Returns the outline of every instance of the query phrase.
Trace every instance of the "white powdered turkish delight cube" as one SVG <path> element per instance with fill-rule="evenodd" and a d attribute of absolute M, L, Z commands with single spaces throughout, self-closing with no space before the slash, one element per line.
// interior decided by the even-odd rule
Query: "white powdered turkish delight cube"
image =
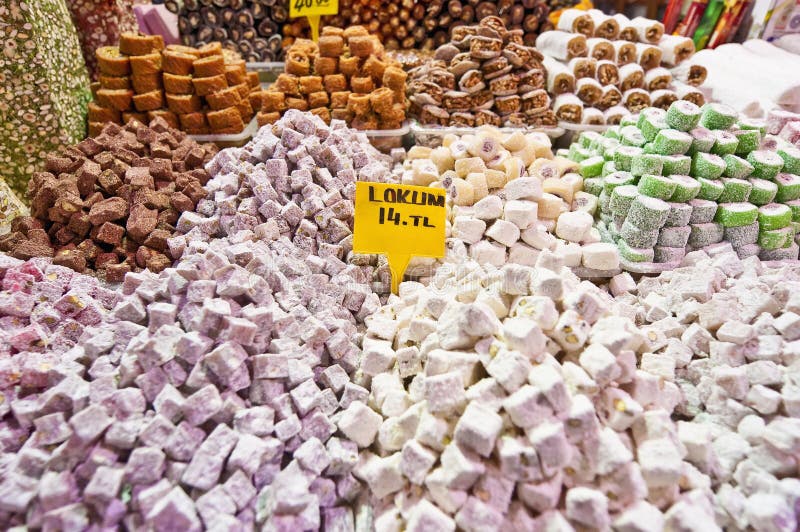
<path fill-rule="evenodd" d="M 105 466 L 97 467 L 97 469 L 84 490 L 83 494 L 86 501 L 99 509 L 104 507 L 111 499 L 115 498 L 122 486 L 122 483 L 125 476 L 125 469 Z"/>
<path fill-rule="evenodd" d="M 423 532 L 433 530 L 444 532 L 455 532 L 456 525 L 452 518 L 426 499 L 422 499 L 418 503 L 414 505 L 407 518 L 405 528 L 409 532 Z"/>
<path fill-rule="evenodd" d="M 303 443 L 294 453 L 295 459 L 306 469 L 313 472 L 314 474 L 319 475 L 330 465 L 331 460 L 325 447 L 319 439 L 315 438 L 310 438 Z"/>
<path fill-rule="evenodd" d="M 527 431 L 527 436 L 536 450 L 543 472 L 547 473 L 554 471 L 569 462 L 573 451 L 567 440 L 562 424 L 553 422 L 545 422 Z"/>
<path fill-rule="evenodd" d="M 461 407 L 465 401 L 465 396 L 463 382 L 463 378 L 459 372 L 451 372 L 440 375 L 426 377 L 424 381 L 425 395 L 429 410 L 434 413 L 445 413 L 454 411 Z"/>
<path fill-rule="evenodd" d="M 126 479 L 132 484 L 139 484 L 148 485 L 158 481 L 163 475 L 165 463 L 165 454 L 161 449 L 150 447 L 140 447 L 132 450 L 125 469 Z"/>
<path fill-rule="evenodd" d="M 435 454 L 415 440 L 411 439 L 404 444 L 401 454 L 401 470 L 404 476 L 410 480 L 413 484 L 421 485 L 424 481 L 428 473 L 435 463 L 438 457 Z"/>
<path fill-rule="evenodd" d="M 642 469 L 642 473 L 649 487 L 657 488 L 673 485 L 681 475 L 681 456 L 674 443 L 666 438 L 646 440 L 640 444 L 637 450 L 638 461 Z"/>
<path fill-rule="evenodd" d="M 469 489 L 485 471 L 485 466 L 477 455 L 469 451 L 461 449 L 455 444 L 452 443 L 445 446 L 440 458 L 442 467 L 442 471 L 445 477 L 449 489 L 465 490 Z"/>
<path fill-rule="evenodd" d="M 39 417 L 34 420 L 34 424 L 36 429 L 36 440 L 42 445 L 51 445 L 62 442 L 70 437 L 73 432 L 64 417 L 64 412 L 57 412 Z"/>
<path fill-rule="evenodd" d="M 603 530 L 609 526 L 608 503 L 608 499 L 602 492 L 586 487 L 574 487 L 569 490 L 566 495 L 566 515 L 569 520 L 584 526 L 596 527 Z"/>
<path fill-rule="evenodd" d="M 211 489 L 218 481 L 225 461 L 235 446 L 238 440 L 238 435 L 225 425 L 218 425 L 198 449 L 192 458 L 181 479 L 183 483 L 196 488 L 207 490 Z"/>
<path fill-rule="evenodd" d="M 320 392 L 319 388 L 312 379 L 308 379 L 290 391 L 289 393 L 293 403 L 299 415 L 304 416 L 316 406 Z"/>
<path fill-rule="evenodd" d="M 304 417 L 301 421 L 301 430 L 299 434 L 300 438 L 304 440 L 315 437 L 324 442 L 332 435 L 336 432 L 336 426 L 328 416 L 319 409 L 315 409 L 312 413 Z"/>
<path fill-rule="evenodd" d="M 497 510 L 486 504 L 476 497 L 469 497 L 465 502 L 456 515 L 455 520 L 459 528 L 468 532 L 477 532 L 485 530 L 494 530 L 499 528 L 503 520 L 503 515 Z"/>
<path fill-rule="evenodd" d="M 217 389 L 212 383 L 200 389 L 186 399 L 183 404 L 183 410 L 184 418 L 190 423 L 196 426 L 201 425 L 220 411 L 222 407 L 222 400 Z"/>
<path fill-rule="evenodd" d="M 215 486 L 214 488 L 198 498 L 196 501 L 196 508 L 206 526 L 210 527 L 217 517 L 224 515 L 232 516 L 236 511 L 236 505 L 233 499 L 227 494 L 222 486 Z"/>
<path fill-rule="evenodd" d="M 201 524 L 200 520 L 197 516 L 194 503 L 190 497 L 179 487 L 176 487 L 156 503 L 146 517 L 147 522 L 157 529 L 178 529 L 182 530 L 196 532 L 201 530 Z"/>
<path fill-rule="evenodd" d="M 541 482 L 524 482 L 517 483 L 517 493 L 521 501 L 532 510 L 539 513 L 552 509 L 557 505 L 561 495 L 563 477 L 561 472 L 559 471 L 549 479 Z"/>
<path fill-rule="evenodd" d="M 636 502 L 627 508 L 617 517 L 613 523 L 613 529 L 622 532 L 658 532 L 663 530 L 664 517 L 658 508 L 644 500 Z"/>
<path fill-rule="evenodd" d="M 112 420 L 108 415 L 106 409 L 99 405 L 93 404 L 72 416 L 69 422 L 73 432 L 73 437 L 79 442 L 87 444 L 99 437 L 111 424 Z"/>
<path fill-rule="evenodd" d="M 362 402 L 356 401 L 351 403 L 343 413 L 338 422 L 338 428 L 342 433 L 361 447 L 367 447 L 373 442 L 383 420 L 381 416 Z"/>
<path fill-rule="evenodd" d="M 494 447 L 495 441 L 502 428 L 503 420 L 497 413 L 475 402 L 469 403 L 462 416 L 456 425 L 454 436 L 455 441 L 462 447 L 470 449 L 485 457 L 490 455 Z"/>
<path fill-rule="evenodd" d="M 289 414 L 282 420 L 274 425 L 274 432 L 277 438 L 286 443 L 300 432 L 302 428 L 302 423 L 296 414 Z"/>

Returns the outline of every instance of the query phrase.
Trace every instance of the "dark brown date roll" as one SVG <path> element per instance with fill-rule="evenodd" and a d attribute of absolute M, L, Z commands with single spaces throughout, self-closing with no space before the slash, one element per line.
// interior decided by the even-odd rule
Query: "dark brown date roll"
<path fill-rule="evenodd" d="M 234 24 L 236 16 L 236 11 L 230 8 L 224 8 L 220 13 L 221 22 L 224 26 L 228 26 Z"/>
<path fill-rule="evenodd" d="M 377 35 L 387 49 L 412 49 L 429 51 L 447 42 L 455 28 L 477 23 L 488 17 L 495 17 L 504 27 L 504 31 L 517 29 L 519 33 L 509 34 L 507 40 L 533 47 L 537 35 L 546 28 L 552 27 L 547 20 L 550 10 L 575 5 L 577 0 L 380 0 L 340 0 L 338 15 L 322 17 L 324 25 L 345 28 L 355 25 L 365 25 L 370 33 Z M 296 38 L 310 38 L 310 29 L 303 18 L 287 22 L 282 31 L 289 44 Z M 271 20 L 280 24 L 286 21 L 285 13 L 276 16 L 277 6 L 273 6 Z"/>
<path fill-rule="evenodd" d="M 203 44 L 214 41 L 224 42 L 225 47 L 237 52 L 248 60 L 257 61 L 273 60 L 281 55 L 282 41 L 278 41 L 278 46 L 255 45 L 256 39 L 267 38 L 280 33 L 279 24 L 288 19 L 288 6 L 273 0 L 184 0 L 182 8 L 180 0 L 173 0 L 167 7 L 176 11 L 179 15 L 178 24 L 181 41 L 186 45 Z"/>

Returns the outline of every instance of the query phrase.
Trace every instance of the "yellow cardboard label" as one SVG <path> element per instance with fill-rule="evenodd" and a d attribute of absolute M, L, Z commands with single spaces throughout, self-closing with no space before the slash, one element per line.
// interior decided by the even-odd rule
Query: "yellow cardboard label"
<path fill-rule="evenodd" d="M 445 253 L 445 229 L 446 213 L 445 190 L 436 188 L 395 184 L 356 182 L 353 250 L 357 253 L 372 254 L 386 254 L 392 274 L 392 291 L 396 294 L 399 283 L 412 256 L 443 257 Z"/>
<path fill-rule="evenodd" d="M 312 15 L 334 15 L 338 13 L 338 0 L 289 0 L 290 4 L 290 18 L 294 18 Z"/>
<path fill-rule="evenodd" d="M 314 42 L 318 42 L 319 38 L 319 33 L 320 17 L 323 15 L 334 15 L 338 13 L 338 0 L 289 0 L 290 6 L 290 18 L 307 17 L 312 33 L 312 38 Z"/>

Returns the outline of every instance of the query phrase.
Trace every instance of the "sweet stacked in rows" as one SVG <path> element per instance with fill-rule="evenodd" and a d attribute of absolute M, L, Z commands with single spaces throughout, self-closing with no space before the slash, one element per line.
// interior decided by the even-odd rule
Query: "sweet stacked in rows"
<path fill-rule="evenodd" d="M 416 146 L 409 150 L 402 178 L 402 183 L 446 188 L 452 206 L 449 211 L 447 255 L 445 261 L 459 263 L 470 260 L 499 267 L 507 263 L 535 266 L 541 254 L 557 253 L 566 265 L 589 274 L 589 270 L 601 270 L 606 274 L 619 266 L 618 253 L 613 245 L 600 242 L 599 232 L 592 228 L 598 198 L 582 191 L 583 179 L 577 172 L 577 164 L 563 157 L 553 157 L 550 140 L 545 134 L 537 132 L 505 134 L 495 128 L 486 126 L 467 136 L 446 135 L 442 146 L 431 148 Z"/>
<path fill-rule="evenodd" d="M 221 41 L 225 48 L 237 51 L 247 62 L 254 62 L 282 60 L 283 51 L 281 29 L 279 25 L 287 20 L 289 15 L 288 4 L 265 0 L 219 0 L 209 1 L 187 0 L 168 0 L 163 2 L 168 9 L 177 15 L 177 27 L 183 44 L 190 46 L 202 46 L 213 41 Z"/>
<path fill-rule="evenodd" d="M 555 126 L 556 120 L 550 109 L 550 98 L 544 87 L 547 74 L 542 64 L 542 55 L 534 48 L 524 44 L 522 30 L 508 30 L 498 16 L 483 18 L 479 25 L 454 27 L 451 41 L 437 48 L 433 59 L 411 71 L 407 91 L 411 105 L 409 112 L 423 124 L 465 126 L 471 127 L 485 124 L 518 126 L 522 125 Z"/>
<path fill-rule="evenodd" d="M 380 38 L 388 50 L 430 51 L 447 42 L 452 30 L 459 26 L 476 23 L 489 16 L 500 15 L 507 27 L 520 31 L 524 41 L 532 45 L 538 33 L 553 26 L 548 19 L 551 10 L 579 3 L 575 0 L 562 0 L 555 2 L 544 0 L 505 0 L 501 2 L 481 0 L 417 0 L 400 2 L 395 0 L 340 0 L 338 15 L 322 17 L 324 25 L 344 28 L 356 24 L 364 24 L 370 32 Z M 295 38 L 308 37 L 310 33 L 306 19 L 301 17 L 294 19 L 283 25 L 282 31 L 285 42 L 293 42 Z"/>
<path fill-rule="evenodd" d="M 617 242 L 624 263 L 639 269 L 635 263 L 658 263 L 677 264 L 689 250 L 703 248 L 724 241 L 730 242 L 740 257 L 758 255 L 764 260 L 797 259 L 798 253 L 795 235 L 800 216 L 800 150 L 764 133 L 764 127 L 758 123 L 738 118 L 735 110 L 720 104 L 708 104 L 701 109 L 688 101 L 674 102 L 667 112 L 652 107 L 612 128 L 603 136 L 584 132 L 565 154 L 580 165 L 586 190 L 599 196 L 600 227 L 605 239 Z"/>
<path fill-rule="evenodd" d="M 664 34 L 662 23 L 641 17 L 629 21 L 624 15 L 608 16 L 597 10 L 585 11 L 571 9 L 565 11 L 559 20 L 557 30 L 543 33 L 537 38 L 536 46 L 545 56 L 544 64 L 548 71 L 547 89 L 554 98 L 553 108 L 560 121 L 593 125 L 616 124 L 624 117 L 651 105 L 664 109 L 677 99 L 686 99 L 701 106 L 704 102 L 704 95 L 695 87 L 704 81 L 706 73 L 704 67 L 696 66 L 670 71 L 668 67 L 676 67 L 695 52 L 693 40 Z"/>
<path fill-rule="evenodd" d="M 169 129 L 165 121 L 157 117 L 148 128 L 135 120 L 124 127 L 109 123 L 97 138 L 89 138 L 46 159 L 46 172 L 35 173 L 29 184 L 32 217 L 21 217 L 14 220 L 9 234 L 0 237 L 0 249 L 14 257 L 25 260 L 34 257 L 53 257 L 53 263 L 82 271 L 87 268 L 103 272 L 108 281 L 120 281 L 127 272 L 145 267 L 156 273 L 173 264 L 167 243 L 182 212 L 193 211 L 198 201 L 206 195 L 203 186 L 209 178 L 204 166 L 216 151 L 213 145 L 200 146 L 181 132 Z"/>
<path fill-rule="evenodd" d="M 286 111 L 292 109 L 310 112 L 320 117 L 328 124 L 333 119 L 345 120 L 351 126 L 362 130 L 399 129 L 405 119 L 405 89 L 406 73 L 386 55 L 382 44 L 363 27 L 355 26 L 343 30 L 332 27 L 324 28 L 318 44 L 304 39 L 297 40 L 287 52 L 285 71 L 268 90 L 262 94 L 262 108 L 258 115 L 258 125 L 276 123 Z"/>
<path fill-rule="evenodd" d="M 228 52 L 223 53 L 220 43 L 212 43 L 197 49 L 178 45 L 164 46 L 160 37 L 122 34 L 119 47 L 104 47 L 97 50 L 100 88 L 95 91 L 95 102 L 89 104 L 89 123 L 90 135 L 98 135 L 107 121 L 123 125 L 133 118 L 145 124 L 158 117 L 163 118 L 171 128 L 179 128 L 191 134 L 233 134 L 241 132 L 254 115 L 253 102 L 259 101 L 258 92 L 254 92 L 259 86 L 257 74 L 247 74 L 244 61 Z"/>

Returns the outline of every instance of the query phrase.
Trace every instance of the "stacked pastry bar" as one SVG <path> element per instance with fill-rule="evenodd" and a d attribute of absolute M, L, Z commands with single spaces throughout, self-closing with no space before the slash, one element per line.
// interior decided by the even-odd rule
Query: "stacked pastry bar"
<path fill-rule="evenodd" d="M 107 121 L 123 125 L 133 118 L 145 124 L 160 116 L 172 127 L 181 129 L 191 134 L 233 134 L 241 132 L 254 115 L 251 99 L 260 103 L 259 94 L 250 95 L 259 85 L 257 74 L 247 74 L 244 61 L 228 52 L 224 53 L 220 43 L 213 43 L 197 48 L 175 45 L 164 47 L 162 37 L 131 34 L 122 34 L 119 46 L 102 47 L 96 52 L 100 71 L 99 86 L 95 93 L 95 101 L 89 104 L 89 122 L 90 136 L 98 135 Z"/>
<path fill-rule="evenodd" d="M 259 125 L 277 122 L 288 109 L 310 111 L 328 123 L 333 119 L 343 120 L 353 127 L 364 130 L 400 128 L 405 118 L 405 89 L 406 73 L 386 55 L 382 44 L 362 26 L 354 26 L 344 30 L 332 27 L 324 27 L 318 44 L 308 40 L 297 40 L 287 52 L 285 70 L 271 87 L 260 96 L 262 106 L 257 118 Z"/>
<path fill-rule="evenodd" d="M 640 17 L 630 20 L 623 15 L 608 16 L 597 10 L 583 11 L 569 9 L 561 16 L 556 30 L 542 33 L 537 39 L 536 46 L 545 57 L 544 64 L 548 71 L 547 88 L 553 100 L 553 110 L 560 121 L 593 125 L 618 124 L 623 117 L 649 106 L 667 109 L 673 101 L 684 99 L 701 106 L 705 101 L 704 95 L 697 88 L 705 79 L 705 68 L 696 65 L 689 68 L 677 66 L 694 53 L 694 45 L 690 39 L 663 34 L 663 26 L 658 22 Z"/>

